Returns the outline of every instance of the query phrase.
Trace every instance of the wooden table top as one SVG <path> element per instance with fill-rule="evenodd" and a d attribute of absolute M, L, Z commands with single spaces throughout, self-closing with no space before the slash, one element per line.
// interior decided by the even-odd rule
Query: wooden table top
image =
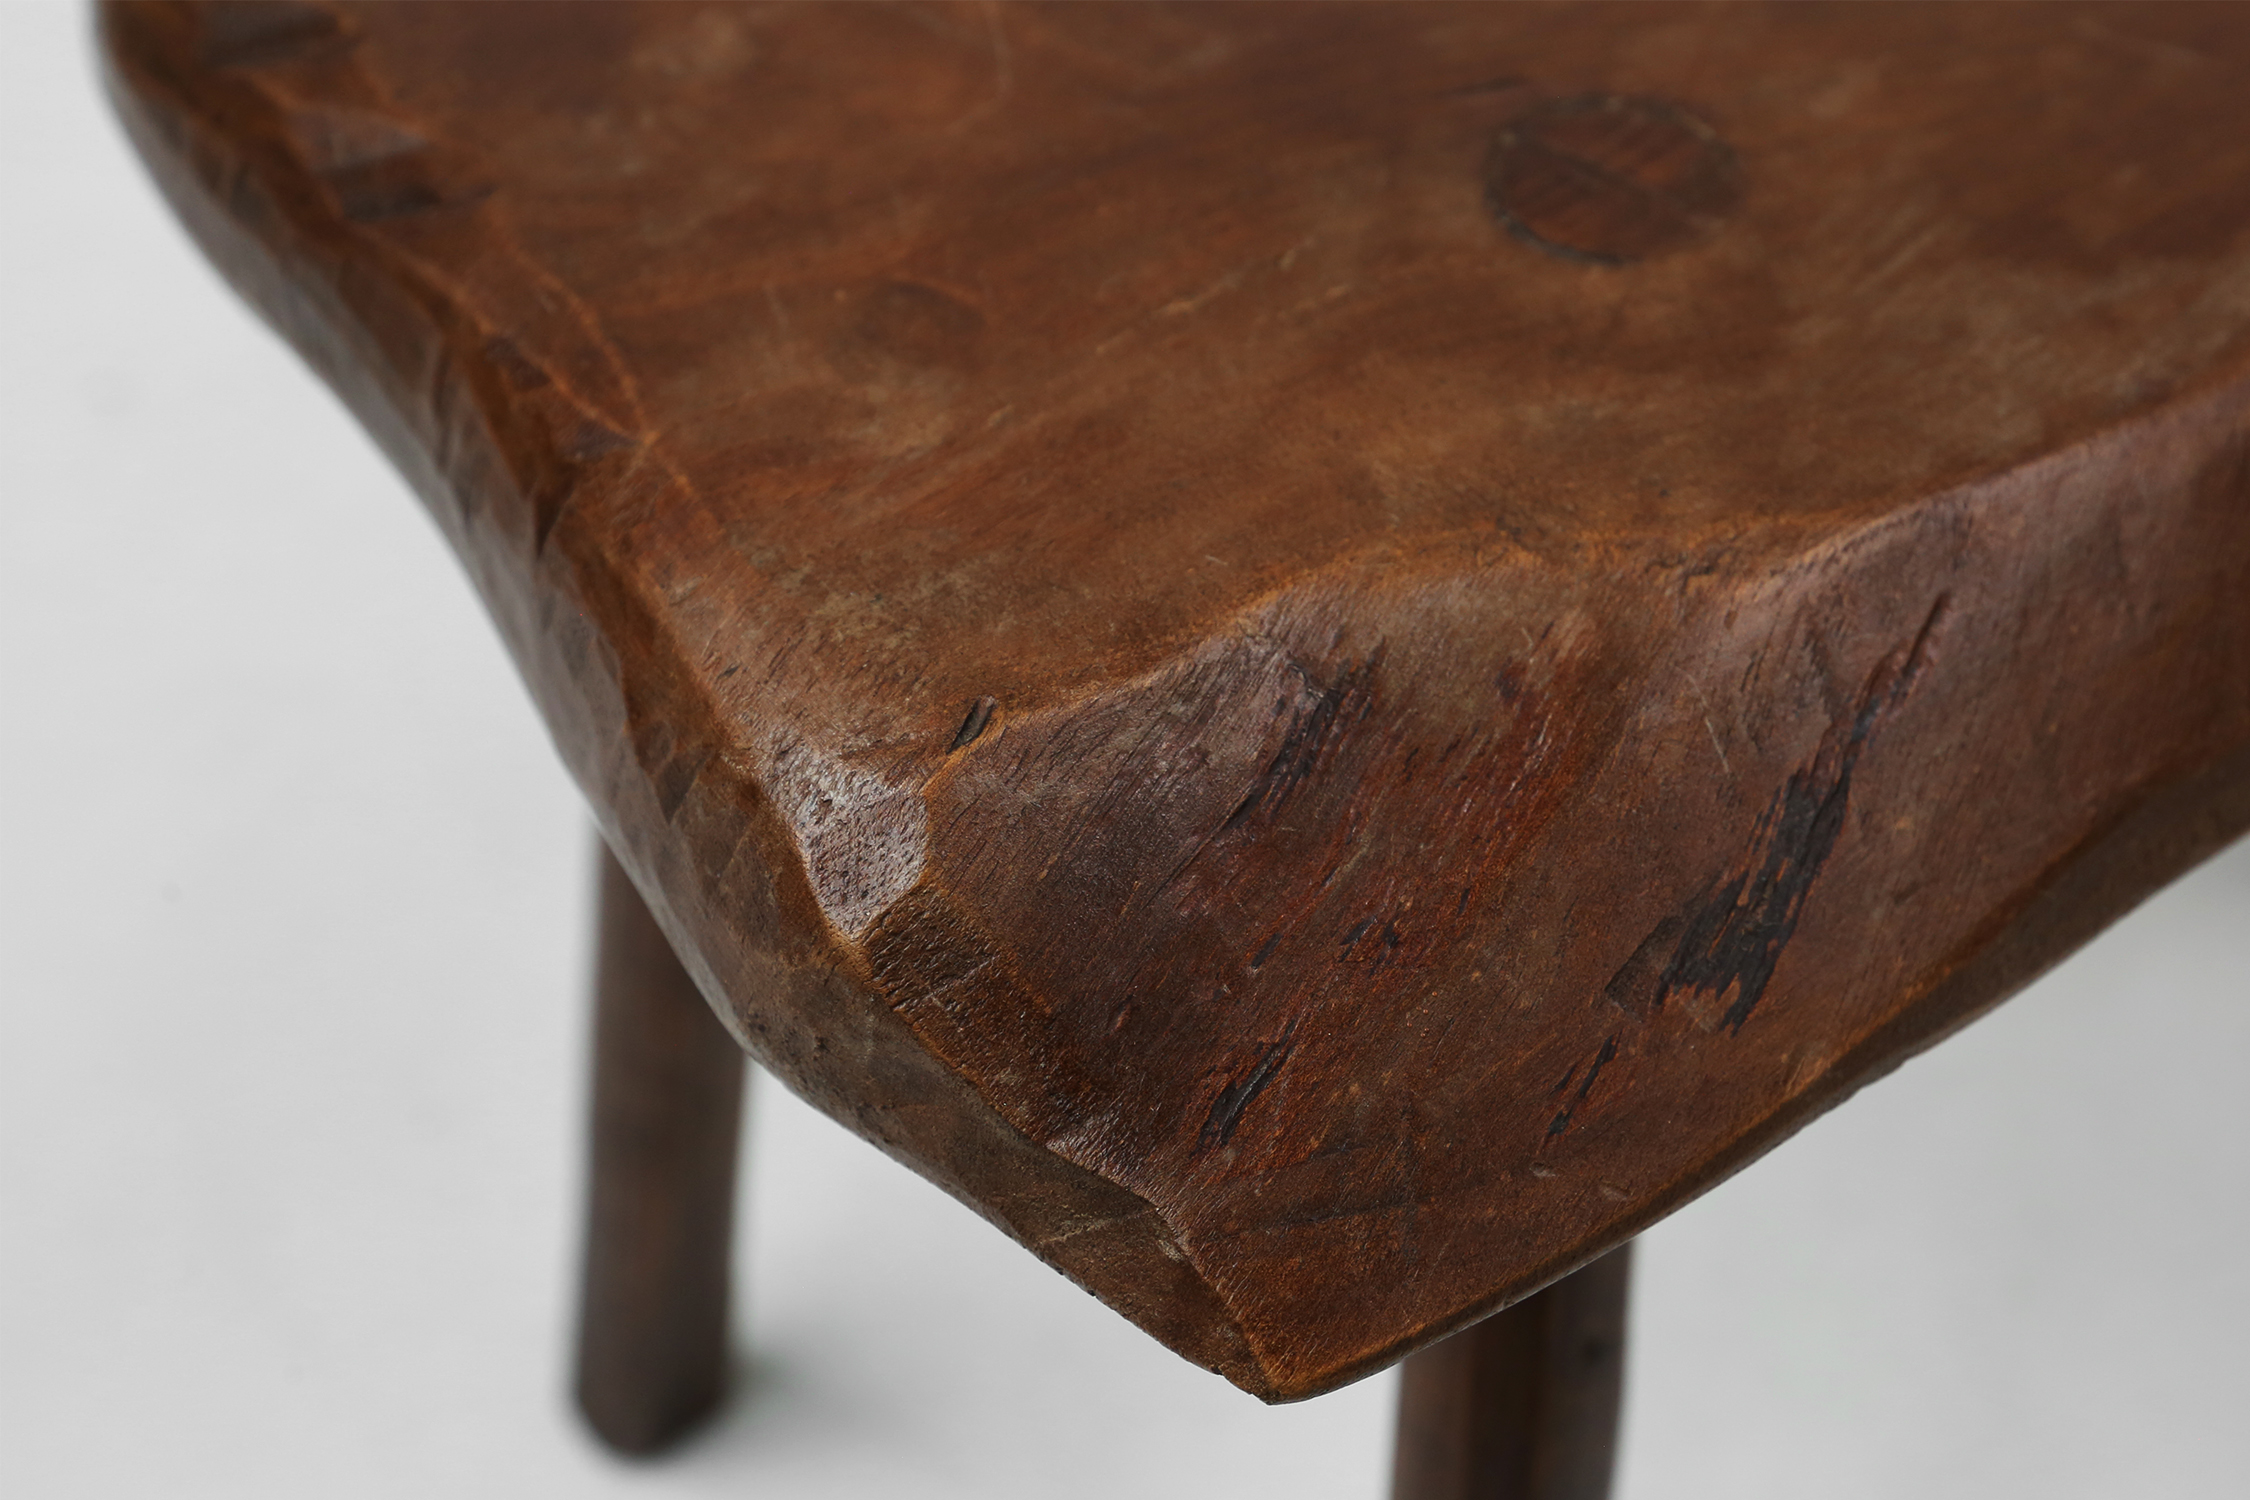
<path fill-rule="evenodd" d="M 2240 7 L 818 7 L 110 4 L 102 16 L 114 96 L 153 171 L 202 245 L 383 441 L 463 557 L 617 852 L 743 1045 L 794 1089 L 951 1191 L 1168 1345 L 1268 1399 L 1307 1396 L 1379 1367 L 1614 1246 L 2029 978 L 2250 821 L 2250 11 Z"/>

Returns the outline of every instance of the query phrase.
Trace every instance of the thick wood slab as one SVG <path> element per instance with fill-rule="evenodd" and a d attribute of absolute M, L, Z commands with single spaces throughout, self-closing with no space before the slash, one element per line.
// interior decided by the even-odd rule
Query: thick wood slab
<path fill-rule="evenodd" d="M 1306 1396 L 1390 1362 L 1602 1253 L 2017 985 L 2250 820 L 2250 13 L 2240 8 L 1219 8 L 243 7 L 118 4 L 103 13 L 117 103 L 163 186 L 212 255 L 377 432 L 458 547 L 616 847 L 697 978 L 759 1061 L 1181 1352 L 1268 1398 Z"/>

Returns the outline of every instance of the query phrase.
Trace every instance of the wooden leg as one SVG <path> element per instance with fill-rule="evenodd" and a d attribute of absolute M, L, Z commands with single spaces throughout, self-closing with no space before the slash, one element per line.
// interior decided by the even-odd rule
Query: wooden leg
<path fill-rule="evenodd" d="M 1517 1305 L 1412 1356 L 1403 1364 L 1392 1500 L 1601 1500 L 1609 1494 L 1620 1414 L 1631 1246 L 1626 1245 Z"/>
<path fill-rule="evenodd" d="M 589 1210 L 577 1358 L 577 1400 L 594 1429 L 612 1446 L 631 1453 L 652 1453 L 686 1432 L 717 1405 L 725 1384 L 733 1195 L 744 1073 L 743 1054 L 710 1011 L 624 872 L 605 848 L 602 855 Z"/>

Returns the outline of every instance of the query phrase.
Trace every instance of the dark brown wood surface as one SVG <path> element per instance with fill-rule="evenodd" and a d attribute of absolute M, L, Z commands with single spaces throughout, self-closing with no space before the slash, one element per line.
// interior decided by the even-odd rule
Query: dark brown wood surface
<path fill-rule="evenodd" d="M 1411 1356 L 1402 1366 L 1391 1500 L 1605 1500 L 1610 1492 L 1622 1405 L 1631 1250 L 1629 1243 L 1504 1311 Z"/>
<path fill-rule="evenodd" d="M 587 1420 L 606 1441 L 629 1453 L 655 1452 L 704 1418 L 725 1392 L 729 1355 L 730 1256 L 745 1069 L 742 1052 L 716 1021 L 623 870 L 604 849 L 601 863 L 599 941 L 595 978 L 595 1044 L 586 1249 L 578 1330 L 576 1395 Z"/>
<path fill-rule="evenodd" d="M 1388 1363 L 1595 1258 L 2030 977 L 2250 820 L 2250 12 L 2240 7 L 1232 7 L 216 6 L 120 3 L 102 13 L 118 108 L 185 223 L 382 440 L 460 551 L 614 846 L 737 1039 L 795 1090 L 947 1188 L 1172 1347 L 1270 1399 L 1308 1395 Z"/>

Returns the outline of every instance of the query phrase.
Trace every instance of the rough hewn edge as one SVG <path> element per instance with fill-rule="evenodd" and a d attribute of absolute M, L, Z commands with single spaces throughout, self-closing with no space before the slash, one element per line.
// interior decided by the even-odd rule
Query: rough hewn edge
<path fill-rule="evenodd" d="M 168 203 L 224 277 L 338 394 L 416 489 L 467 567 L 611 844 L 720 1014 L 754 1057 L 796 1091 L 962 1201 L 1169 1348 L 1267 1401 L 1313 1394 L 1281 1383 L 1254 1356 L 1226 1306 L 1178 1250 L 1169 1226 L 1146 1200 L 1032 1143 L 927 1052 L 832 939 L 781 822 L 749 779 L 695 775 L 673 796 L 660 784 L 682 759 L 675 744 L 650 745 L 650 725 L 711 725 L 710 704 L 666 704 L 694 682 L 683 668 L 652 684 L 630 682 L 607 642 L 619 611 L 633 612 L 623 581 L 585 576 L 600 559 L 561 559 L 553 522 L 575 485 L 641 477 L 588 464 L 633 441 L 614 419 L 597 424 L 626 442 L 589 447 L 568 417 L 590 417 L 565 380 L 509 369 L 474 312 L 344 220 L 286 148 L 237 73 L 351 45 L 349 21 L 322 5 L 275 5 L 217 62 L 196 55 L 196 8 L 153 0 L 105 0 L 97 12 L 106 83 L 119 116 Z M 761 966 L 717 932 L 745 898 L 726 882 L 749 883 L 755 918 L 789 927 L 785 966 Z M 663 833 L 700 813 L 734 827 L 733 849 L 755 848 L 756 866 L 732 853 L 715 867 Z M 476 543 L 509 521 L 529 523 L 530 556 Z M 564 399 L 577 413 L 533 411 L 528 389 Z M 528 514 L 493 522 L 491 512 L 510 503 Z M 655 646 L 642 619 L 622 627 Z"/>
<path fill-rule="evenodd" d="M 1809 1124 L 1997 1007 L 2058 966 L 2159 891 L 2250 832 L 2250 746 L 2178 781 L 2151 790 L 2132 808 L 2086 838 L 2012 909 L 1996 913 L 1919 995 L 1832 1064 L 1815 1086 L 1795 1096 L 1716 1156 L 1707 1171 L 1682 1180 L 1634 1216 L 1634 1235 L 1748 1167 Z"/>
<path fill-rule="evenodd" d="M 2237 732 L 2202 752 L 2177 756 L 2143 780 L 2118 786 L 2106 815 L 1979 923 L 1972 934 L 1923 968 L 1888 1017 L 1826 1063 L 1812 1081 L 1714 1147 L 1700 1165 L 1640 1201 L 1604 1231 L 1381 1353 L 1337 1366 L 1323 1390 L 1365 1377 L 1523 1300 L 1600 1258 L 1755 1163 L 1817 1119 L 2028 988 L 2151 897 L 2250 832 L 2250 747 Z M 2231 452 L 2237 493 L 2250 500 L 2250 443 L 2241 414 L 2250 409 L 2250 376 L 2238 368 L 2212 373 L 2176 393 L 2163 409 L 2088 435 L 2078 443 L 2008 471 L 1930 497 L 1919 506 L 1839 533 L 1795 558 L 1787 574 L 1825 567 L 1849 571 L 1860 554 L 1937 513 L 1972 510 L 2006 487 L 2041 493 L 2077 464 L 2112 460 L 2153 426 L 2168 440 L 2209 439 L 2186 449 L 2221 467 Z"/>
<path fill-rule="evenodd" d="M 561 563 L 502 575 L 467 545 L 464 473 L 523 483 L 499 434 L 550 444 L 532 470 L 575 474 L 573 455 L 527 432 L 473 326 L 429 288 L 380 284 L 399 269 L 363 256 L 358 297 L 386 296 L 424 321 L 425 348 L 443 356 L 430 369 L 374 369 L 342 324 L 355 305 L 287 255 L 290 234 L 348 239 L 308 191 L 293 203 L 285 169 L 228 156 L 229 133 L 179 94 L 169 120 L 134 92 L 116 17 L 141 8 L 118 4 L 104 11 L 118 102 L 165 190 L 216 262 L 341 393 L 414 481 L 459 547 L 613 840 L 710 994 L 791 994 L 787 1007 L 734 1005 L 732 1020 L 750 1048 L 801 1092 L 958 1196 L 1168 1345 L 1269 1400 L 1311 1396 L 1368 1373 L 1562 1275 L 1742 1168 L 1816 1116 L 2020 988 L 2162 884 L 2250 826 L 2250 757 L 2238 755 L 2141 794 L 2112 824 L 2087 838 L 2011 911 L 1995 915 L 1966 950 L 1932 972 L 1929 988 L 1829 1067 L 1819 1081 L 1642 1205 L 1608 1237 L 1533 1273 L 1504 1295 L 1352 1364 L 1278 1376 L 1258 1363 L 1215 1293 L 1181 1259 L 1164 1224 L 1145 1200 L 1057 1158 L 1016 1131 L 870 997 L 855 956 L 830 949 L 802 876 L 778 821 L 747 780 L 729 787 L 706 775 L 672 795 L 659 787 L 677 758 L 636 738 L 634 726 L 671 720 L 608 659 L 582 613 L 627 602 L 568 593 Z M 683 813 L 736 821 L 737 841 L 769 857 L 768 914 L 788 918 L 798 942 L 786 971 L 757 972 L 713 937 L 730 865 L 715 871 L 662 832 Z M 903 1102 L 872 1116 L 862 1105 L 872 1081 Z M 429 380 L 418 402 L 399 399 L 385 378 Z M 251 233 L 236 219 L 262 195 L 270 220 Z M 532 545 L 543 553 L 552 523 L 537 527 Z M 557 599 L 580 620 L 557 620 Z M 573 648 L 594 660 L 561 663 Z"/>

